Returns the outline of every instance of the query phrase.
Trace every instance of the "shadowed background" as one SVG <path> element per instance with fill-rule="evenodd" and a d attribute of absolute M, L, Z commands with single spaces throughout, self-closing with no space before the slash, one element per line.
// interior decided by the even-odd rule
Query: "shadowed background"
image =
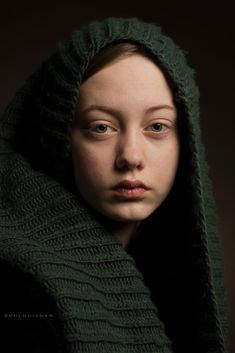
<path fill-rule="evenodd" d="M 234 22 L 232 7 L 225 2 L 217 4 L 204 1 L 204 5 L 197 2 L 172 2 L 146 0 L 140 3 L 130 0 L 116 2 L 103 0 L 95 1 L 90 0 L 58 2 L 54 0 L 43 2 L 23 0 L 14 4 L 9 2 L 1 5 L 0 20 L 0 107 L 1 113 L 12 98 L 16 90 L 23 84 L 25 80 L 56 48 L 59 41 L 63 41 L 70 36 L 71 32 L 91 20 L 104 18 L 110 16 L 138 17 L 148 22 L 154 22 L 163 28 L 164 33 L 172 37 L 177 44 L 188 53 L 187 57 L 189 65 L 196 70 L 196 80 L 201 93 L 201 116 L 202 136 L 207 152 L 207 159 L 210 166 L 210 174 L 213 184 L 214 195 L 216 200 L 219 226 L 224 253 L 226 282 L 228 291 L 230 314 L 231 353 L 235 353 L 235 283 L 234 279 L 235 263 L 235 160 L 234 156 L 235 146 L 235 117 L 233 104 L 235 100 L 235 67 Z"/>

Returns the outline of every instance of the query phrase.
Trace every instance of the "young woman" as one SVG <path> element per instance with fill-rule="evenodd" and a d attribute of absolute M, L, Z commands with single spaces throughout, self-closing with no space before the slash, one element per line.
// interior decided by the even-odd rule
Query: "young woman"
<path fill-rule="evenodd" d="M 33 74 L 6 109 L 0 122 L 1 218 L 1 273 L 2 283 L 1 304 L 2 344 L 10 351 L 20 347 L 26 352 L 121 352 L 125 353 L 212 352 L 226 352 L 227 340 L 226 296 L 224 287 L 222 254 L 217 229 L 212 192 L 199 127 L 198 91 L 193 78 L 193 71 L 188 67 L 183 53 L 157 26 L 132 18 L 109 18 L 103 21 L 91 23 L 72 35 L 71 39 L 59 47 L 56 53 Z"/>

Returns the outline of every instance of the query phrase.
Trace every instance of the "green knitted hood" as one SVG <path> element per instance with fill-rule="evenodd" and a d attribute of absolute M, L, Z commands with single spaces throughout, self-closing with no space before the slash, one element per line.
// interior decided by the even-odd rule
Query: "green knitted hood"
<path fill-rule="evenodd" d="M 6 264 L 17 268 L 23 276 L 30 275 L 52 302 L 55 309 L 55 319 L 60 326 L 61 351 L 66 352 L 119 352 L 126 353 L 203 352 L 220 353 L 226 351 L 227 339 L 227 323 L 226 300 L 221 244 L 218 234 L 211 184 L 199 127 L 199 96 L 192 69 L 188 67 L 184 53 L 154 24 L 148 24 L 134 18 L 109 18 L 100 22 L 93 22 L 73 34 L 69 40 L 59 46 L 57 51 L 32 75 L 18 92 L 1 117 L 0 126 L 0 259 Z M 124 250 L 119 240 L 115 239 L 104 226 L 101 217 L 78 197 L 74 188 L 70 141 L 75 109 L 83 76 L 91 60 L 101 49 L 110 43 L 129 41 L 138 43 L 147 49 L 170 78 L 174 92 L 174 97 L 183 118 L 180 165 L 174 185 L 167 199 L 141 226 L 140 236 L 131 245 L 128 251 Z"/>

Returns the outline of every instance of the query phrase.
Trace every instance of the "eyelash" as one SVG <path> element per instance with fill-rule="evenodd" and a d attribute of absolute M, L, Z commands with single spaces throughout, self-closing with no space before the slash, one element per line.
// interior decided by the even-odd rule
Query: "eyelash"
<path fill-rule="evenodd" d="M 107 124 L 105 124 L 99 123 L 100 124 L 96 124 L 94 127 L 94 129 L 98 128 L 100 126 L 104 126 L 108 128 L 108 127 L 112 128 Z M 104 131 L 102 132 L 95 131 L 91 130 L 93 132 L 104 134 Z M 112 130 L 114 130 L 113 128 Z"/>
<path fill-rule="evenodd" d="M 95 125 L 94 124 L 94 128 L 93 126 L 90 131 L 98 134 L 102 135 L 106 134 L 107 130 L 102 132 L 94 131 L 97 127 L 101 126 L 105 126 L 105 127 L 113 129 L 111 130 L 116 130 L 107 124 L 104 124 L 100 123 Z M 157 122 L 159 123 L 154 123 L 149 126 L 153 127 L 155 125 L 161 125 L 159 126 L 164 127 L 168 129 L 169 127 L 166 125 L 162 123 Z M 157 134 L 163 133 L 162 130 L 159 132 L 160 131 L 156 131 Z M 151 131 L 155 132 L 154 129 L 153 131 L 151 128 Z"/>

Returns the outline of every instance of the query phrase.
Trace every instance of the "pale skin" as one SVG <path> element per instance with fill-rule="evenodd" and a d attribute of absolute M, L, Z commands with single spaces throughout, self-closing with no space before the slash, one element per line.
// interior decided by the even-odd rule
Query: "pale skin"
<path fill-rule="evenodd" d="M 72 135 L 72 150 L 75 180 L 79 192 L 88 203 L 96 210 L 105 216 L 110 224 L 112 232 L 121 242 L 124 248 L 128 246 L 130 239 L 134 236 L 140 222 L 154 212 L 166 198 L 172 187 L 176 175 L 179 159 L 180 150 L 179 135 L 177 125 L 177 111 L 175 107 L 171 90 L 162 72 L 154 62 L 138 53 L 128 56 L 119 58 L 107 65 L 85 81 L 81 86 L 75 123 Z M 149 188 L 141 199 L 124 200 L 119 198 L 112 187 L 124 180 L 140 180 Z"/>

